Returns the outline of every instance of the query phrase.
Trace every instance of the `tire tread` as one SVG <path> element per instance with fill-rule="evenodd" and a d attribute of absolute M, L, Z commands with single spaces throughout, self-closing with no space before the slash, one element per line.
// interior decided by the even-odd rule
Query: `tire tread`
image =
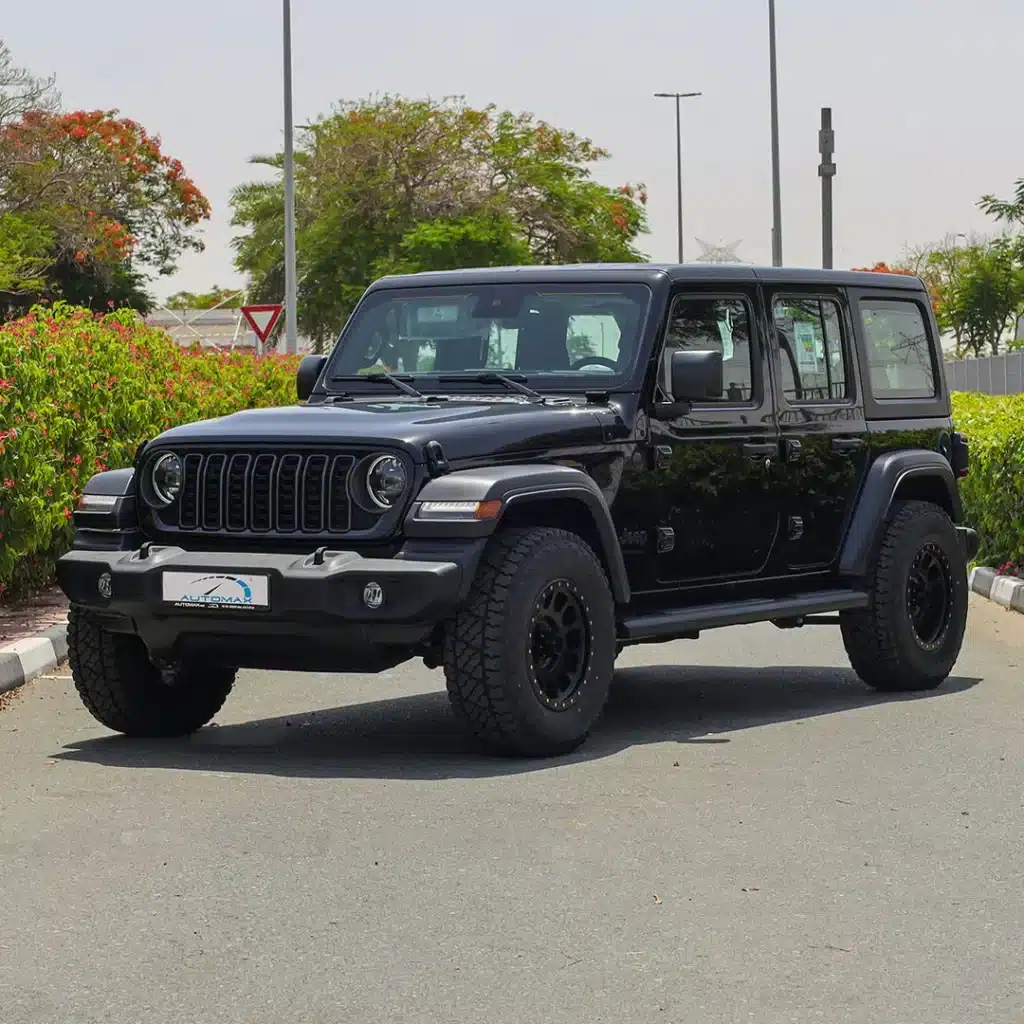
<path fill-rule="evenodd" d="M 840 613 L 842 638 L 853 669 L 862 680 L 874 689 L 885 692 L 896 692 L 931 689 L 941 684 L 947 676 L 945 672 L 930 674 L 914 673 L 905 656 L 891 618 L 892 606 L 901 583 L 895 569 L 900 546 L 911 523 L 918 523 L 924 518 L 933 518 L 943 528 L 952 532 L 952 524 L 944 510 L 927 501 L 898 501 L 885 525 L 873 571 L 870 607 L 865 610 Z"/>
<path fill-rule="evenodd" d="M 443 663 L 450 702 L 457 715 L 484 746 L 498 753 L 523 753 L 523 741 L 503 671 L 502 660 L 504 625 L 511 588 L 517 571 L 535 552 L 546 546 L 571 547 L 590 561 L 607 584 L 605 570 L 590 546 L 577 534 L 551 527 L 510 529 L 495 535 L 482 557 L 468 597 L 463 606 L 446 625 L 443 650 Z"/>
<path fill-rule="evenodd" d="M 125 735 L 155 737 L 178 736 L 194 732 L 212 719 L 222 707 L 233 685 L 235 671 L 227 668 L 207 668 L 200 678 L 188 678 L 181 685 L 164 687 L 137 636 L 112 633 L 102 628 L 86 610 L 72 605 L 68 615 L 68 652 L 73 681 L 84 706 L 102 724 Z"/>

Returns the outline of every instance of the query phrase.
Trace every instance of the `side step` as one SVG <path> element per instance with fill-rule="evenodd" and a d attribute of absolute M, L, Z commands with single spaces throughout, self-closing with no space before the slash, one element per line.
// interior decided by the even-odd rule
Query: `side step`
<path fill-rule="evenodd" d="M 622 620 L 619 632 L 620 640 L 636 642 L 692 636 L 706 629 L 777 620 L 792 620 L 823 613 L 867 608 L 869 601 L 868 594 L 860 591 L 839 589 L 795 595 L 777 599 L 750 599 L 693 606 L 650 614 L 627 617 Z"/>

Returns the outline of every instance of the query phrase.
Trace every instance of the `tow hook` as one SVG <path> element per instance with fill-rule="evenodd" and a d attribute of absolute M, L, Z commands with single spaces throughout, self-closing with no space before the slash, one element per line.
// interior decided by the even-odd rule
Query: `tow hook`
<path fill-rule="evenodd" d="M 163 685 L 170 687 L 176 686 L 180 681 L 181 665 L 180 661 L 169 658 L 170 657 L 151 656 L 151 662 L 158 670 L 160 674 L 160 680 Z"/>

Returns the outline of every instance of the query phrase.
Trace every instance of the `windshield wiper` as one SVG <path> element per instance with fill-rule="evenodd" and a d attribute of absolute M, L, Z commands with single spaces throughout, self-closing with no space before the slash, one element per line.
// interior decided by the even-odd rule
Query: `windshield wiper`
<path fill-rule="evenodd" d="M 439 377 L 439 383 L 447 383 L 468 382 L 485 384 L 492 383 L 501 384 L 510 389 L 526 396 L 537 402 L 544 403 L 545 397 L 522 382 L 527 378 L 518 375 L 515 377 L 493 372 L 486 373 L 468 374 L 444 376 Z"/>
<path fill-rule="evenodd" d="M 386 382 L 391 384 L 400 391 L 412 397 L 423 398 L 423 394 L 409 384 L 403 378 L 384 371 L 363 374 L 333 376 L 328 380 L 332 383 L 349 382 L 364 380 L 372 382 Z"/>

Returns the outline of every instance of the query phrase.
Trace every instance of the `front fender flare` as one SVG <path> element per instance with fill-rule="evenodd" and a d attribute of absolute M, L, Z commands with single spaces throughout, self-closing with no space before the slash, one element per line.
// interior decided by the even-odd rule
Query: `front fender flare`
<path fill-rule="evenodd" d="M 612 591 L 617 603 L 629 603 L 630 590 L 624 562 L 607 502 L 595 481 L 581 470 L 557 465 L 518 464 L 457 471 L 431 481 L 418 494 L 407 515 L 404 527 L 404 536 L 441 538 L 488 536 L 495 531 L 509 508 L 532 502 L 567 500 L 577 503 L 582 514 L 588 515 L 594 526 L 602 548 L 597 554 L 601 557 L 609 574 Z M 502 501 L 501 515 L 495 520 L 425 520 L 417 517 L 422 502 L 489 501 Z"/>
<path fill-rule="evenodd" d="M 102 471 L 87 480 L 82 491 L 83 498 L 87 500 L 91 496 L 100 496 L 110 500 L 108 504 L 90 509 L 87 503 L 74 510 L 73 519 L 76 530 L 99 530 L 106 531 L 135 529 L 138 525 L 135 489 L 135 470 L 131 468 Z"/>

